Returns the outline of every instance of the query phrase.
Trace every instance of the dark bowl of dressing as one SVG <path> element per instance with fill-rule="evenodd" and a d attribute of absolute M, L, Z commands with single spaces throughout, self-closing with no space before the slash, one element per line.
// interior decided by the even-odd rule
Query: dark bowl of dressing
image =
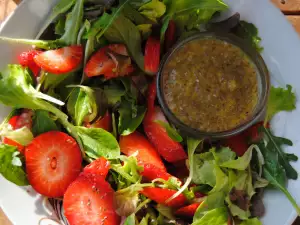
<path fill-rule="evenodd" d="M 197 138 L 207 138 L 218 139 L 233 136 L 245 130 L 263 118 L 268 100 L 270 81 L 268 70 L 260 54 L 250 45 L 241 39 L 231 34 L 205 33 L 199 33 L 188 38 L 178 43 L 164 58 L 161 64 L 157 79 L 158 100 L 167 118 L 183 133 L 189 136 Z"/>

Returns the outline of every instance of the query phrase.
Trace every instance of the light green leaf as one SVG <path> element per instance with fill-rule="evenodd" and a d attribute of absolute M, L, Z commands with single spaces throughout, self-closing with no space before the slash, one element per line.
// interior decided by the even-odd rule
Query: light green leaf
<path fill-rule="evenodd" d="M 253 218 L 251 219 L 250 219 L 243 221 L 242 222 L 240 225 L 263 225 L 261 221 L 260 222 L 258 218 Z"/>
<path fill-rule="evenodd" d="M 29 183 L 27 179 L 27 176 L 23 167 L 22 166 L 16 165 L 16 159 L 14 158 L 20 158 L 15 154 L 19 152 L 18 151 L 16 147 L 7 145 L 0 145 L 0 174 L 8 180 L 13 183 L 19 186 L 24 186 L 29 185 Z M 17 160 L 20 161 L 20 160 L 21 159 Z"/>
<path fill-rule="evenodd" d="M 217 149 L 212 149 L 211 152 L 212 152 L 217 164 L 220 166 L 222 164 L 226 162 L 234 160 L 236 158 L 236 154 L 230 148 L 226 147 L 222 147 L 221 149 L 215 150 Z"/>
<path fill-rule="evenodd" d="M 1 131 L 1 136 L 8 138 L 20 144 L 21 145 L 26 146 L 31 143 L 31 142 L 33 139 L 34 138 L 32 133 L 31 130 L 24 126 L 24 127 L 21 128 L 16 130 L 9 130 L 5 129 Z"/>
<path fill-rule="evenodd" d="M 99 128 L 92 128 L 76 127 L 78 134 L 82 141 L 86 154 L 90 157 L 96 159 L 100 157 L 104 157 L 108 159 L 117 159 L 120 155 L 120 148 L 117 141 L 113 135 L 103 129 Z"/>
<path fill-rule="evenodd" d="M 209 194 L 218 192 L 229 189 L 228 188 L 228 178 L 226 174 L 222 171 L 218 165 L 214 165 L 214 170 L 216 182 L 216 184 L 213 188 L 209 193 Z"/>
<path fill-rule="evenodd" d="M 227 225 L 228 223 L 228 214 L 226 206 L 221 208 L 217 208 L 207 212 L 202 218 L 193 222 L 192 225 Z"/>
<path fill-rule="evenodd" d="M 267 108 L 267 112 L 266 121 L 267 121 L 271 120 L 273 116 L 279 112 L 284 111 L 292 111 L 297 108 L 296 107 L 296 96 L 294 92 L 292 91 L 292 87 L 291 85 L 287 85 L 286 89 L 278 87 L 271 87 L 268 103 Z"/>
<path fill-rule="evenodd" d="M 200 158 L 200 162 L 198 158 L 199 158 L 199 155 L 195 155 L 194 158 L 194 167 L 193 182 L 196 184 L 207 184 L 213 187 L 216 185 L 216 178 L 214 169 L 214 165 L 213 161 L 202 161 Z"/>
<path fill-rule="evenodd" d="M 157 121 L 153 121 L 157 123 L 164 128 L 165 128 L 167 132 L 169 137 L 173 140 L 177 142 L 182 142 L 183 140 L 183 139 L 180 134 L 179 134 L 175 128 L 171 127 L 169 123 L 163 121 L 155 120 Z"/>
<path fill-rule="evenodd" d="M 172 208 L 169 207 L 161 204 L 158 204 L 156 207 L 157 211 L 165 217 L 170 220 L 174 220 L 176 219 L 174 215 L 173 216 L 173 212 Z"/>
<path fill-rule="evenodd" d="M 157 18 L 158 19 L 164 15 L 166 11 L 166 5 L 162 2 L 158 0 L 152 0 L 152 1 L 143 5 L 139 8 L 139 12 L 143 15 L 150 19 L 151 20 L 155 22 L 157 22 Z"/>
<path fill-rule="evenodd" d="M 124 225 L 135 225 L 135 214 L 130 214 L 132 215 L 128 216 L 124 222 Z"/>

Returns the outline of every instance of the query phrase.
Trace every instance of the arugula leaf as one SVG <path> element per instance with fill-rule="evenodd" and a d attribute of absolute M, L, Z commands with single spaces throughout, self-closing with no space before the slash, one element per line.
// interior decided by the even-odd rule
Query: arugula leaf
<path fill-rule="evenodd" d="M 0 174 L 8 180 L 13 183 L 19 186 L 24 186 L 29 185 L 29 183 L 27 179 L 27 176 L 23 167 L 22 166 L 22 162 L 20 166 L 21 159 L 17 156 L 19 153 L 16 147 L 7 145 L 0 145 Z M 18 161 L 18 163 L 13 163 L 14 161 Z"/>
<path fill-rule="evenodd" d="M 145 4 L 140 7 L 139 10 L 140 13 L 156 23 L 157 23 L 157 19 L 158 19 L 164 15 L 166 11 L 166 5 L 162 2 L 158 0 L 151 0 L 151 2 Z"/>
<path fill-rule="evenodd" d="M 73 118 L 75 122 L 76 125 L 79 126 L 85 121 L 85 122 L 89 122 L 93 121 L 96 117 L 98 113 L 98 109 L 97 107 L 96 100 L 93 89 L 90 88 L 85 86 L 75 86 L 77 87 L 73 90 L 71 94 L 67 104 L 67 108 L 69 113 Z"/>
<path fill-rule="evenodd" d="M 269 99 L 267 107 L 267 113 L 265 122 L 271 120 L 274 115 L 281 111 L 292 111 L 297 108 L 296 107 L 296 96 L 294 92 L 292 91 L 292 87 L 288 84 L 286 89 L 279 87 L 271 87 Z"/>
<path fill-rule="evenodd" d="M 94 128 L 76 127 L 78 134 L 82 141 L 85 151 L 85 152 L 90 158 L 97 159 L 100 157 L 104 157 L 108 159 L 117 159 L 120 155 L 120 148 L 117 141 L 113 135 L 103 129 L 99 128 Z"/>
<path fill-rule="evenodd" d="M 55 122 L 50 118 L 49 113 L 43 110 L 36 110 L 33 117 L 33 122 L 32 131 L 35 137 L 43 133 L 45 133 L 49 131 L 54 131 L 59 130 Z"/>
<path fill-rule="evenodd" d="M 107 38 L 106 39 L 113 43 L 122 43 L 126 45 L 129 53 L 141 70 L 144 70 L 144 57 L 142 51 L 141 42 L 142 42 L 140 33 L 136 26 L 127 18 L 122 15 L 121 15 L 116 18 L 112 24 L 106 31 L 103 35 Z"/>
<path fill-rule="evenodd" d="M 20 144 L 20 145 L 27 146 L 33 139 L 34 138 L 32 132 L 25 126 L 21 128 L 16 130 L 4 129 L 1 132 L 1 136 L 6 137 Z"/>
<path fill-rule="evenodd" d="M 247 41 L 252 44 L 252 45 L 258 52 L 262 52 L 263 50 L 263 48 L 260 43 L 261 42 L 261 38 L 259 37 L 259 33 L 257 28 L 254 24 L 246 22 L 247 21 L 240 21 L 239 25 L 235 29 L 234 33 L 241 38 Z"/>
<path fill-rule="evenodd" d="M 183 140 L 183 139 L 180 134 L 179 134 L 175 128 L 171 127 L 169 123 L 157 120 L 155 122 L 159 124 L 161 126 L 166 129 L 167 132 L 169 137 L 173 140 L 177 142 L 182 142 Z"/>
<path fill-rule="evenodd" d="M 193 220 L 195 221 L 191 224 L 194 225 L 207 225 L 209 224 L 214 225 L 212 224 L 219 225 L 227 225 L 228 223 L 228 212 L 226 207 L 221 207 L 223 208 L 217 208 L 207 212 L 202 218 L 198 220 Z"/>
<path fill-rule="evenodd" d="M 50 15 L 42 27 L 38 34 L 36 38 L 38 39 L 49 26 L 58 16 L 65 13 L 74 5 L 76 0 L 60 0 L 53 9 Z"/>
<path fill-rule="evenodd" d="M 134 132 L 141 124 L 144 118 L 146 112 L 146 108 L 143 106 L 137 106 L 137 111 L 135 117 L 131 116 L 133 115 L 133 110 L 131 106 L 131 103 L 125 100 L 123 100 L 118 110 L 120 116 L 119 117 L 118 131 L 120 135 L 124 135 L 125 136 L 130 134 Z"/>
<path fill-rule="evenodd" d="M 253 218 L 246 220 L 241 223 L 240 225 L 262 225 L 262 221 L 261 223 L 258 218 Z"/>
<path fill-rule="evenodd" d="M 296 170 L 292 167 L 289 161 L 290 161 L 287 154 L 286 156 L 286 153 L 284 153 L 280 146 L 285 144 L 292 145 L 293 143 L 289 140 L 282 138 L 277 137 L 272 135 L 272 134 L 269 130 L 264 127 L 262 127 L 263 130 L 268 140 L 267 141 L 267 146 L 265 147 L 267 150 L 268 151 L 272 151 L 277 153 L 279 162 L 281 164 L 285 171 L 287 178 L 296 180 L 298 178 L 298 174 Z"/>

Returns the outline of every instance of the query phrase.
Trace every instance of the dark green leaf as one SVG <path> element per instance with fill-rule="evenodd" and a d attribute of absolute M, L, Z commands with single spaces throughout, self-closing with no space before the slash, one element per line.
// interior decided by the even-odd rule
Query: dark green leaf
<path fill-rule="evenodd" d="M 132 21 L 135 25 L 148 24 L 152 24 L 153 22 L 144 16 L 130 5 L 131 4 L 126 4 L 123 9 L 122 11 L 122 15 L 126 17 Z"/>
<path fill-rule="evenodd" d="M 298 161 L 298 156 L 297 156 L 294 154 L 292 154 L 286 153 L 285 156 L 286 157 L 288 161 L 294 161 L 294 162 Z"/>
<path fill-rule="evenodd" d="M 65 24 L 65 31 L 63 35 L 60 39 L 63 42 L 68 45 L 73 45 L 77 43 L 77 39 L 80 28 L 83 21 L 83 10 L 84 0 L 77 0 L 72 10 L 67 16 Z"/>
<path fill-rule="evenodd" d="M 32 131 L 35 137 L 43 133 L 45 133 L 49 131 L 59 130 L 55 122 L 50 118 L 49 113 L 43 110 L 36 110 L 34 115 L 33 118 L 33 122 Z"/>
<path fill-rule="evenodd" d="M 269 99 L 267 107 L 267 112 L 266 121 L 267 121 L 271 120 L 273 116 L 279 112 L 284 111 L 292 111 L 297 108 L 296 107 L 296 96 L 294 92 L 292 91 L 292 87 L 288 84 L 286 89 L 278 87 L 279 88 L 271 87 Z"/>
<path fill-rule="evenodd" d="M 16 147 L 11 146 L 7 145 L 0 145 L 0 171 L 1 175 L 11 182 L 15 184 L 20 186 L 24 186 L 29 185 L 25 171 L 22 165 L 21 159 L 18 156 L 19 153 Z"/>
<path fill-rule="evenodd" d="M 120 117 L 119 115 L 119 119 L 118 130 L 120 135 L 128 135 L 132 133 L 139 127 L 143 120 L 146 112 L 146 108 L 143 106 L 137 106 L 136 111 L 137 109 L 136 115 L 135 117 L 131 116 L 133 115 L 133 111 L 131 103 L 125 100 L 123 100 L 118 110 Z"/>
<path fill-rule="evenodd" d="M 142 70 L 144 70 L 144 57 L 142 52 L 142 48 L 141 43 L 142 45 L 141 35 L 139 31 L 135 25 L 128 19 L 120 14 L 114 21 L 104 34 L 107 40 L 113 43 L 122 43 L 126 45 L 129 53 L 130 55 L 134 60 L 140 68 Z"/>
<path fill-rule="evenodd" d="M 104 157 L 108 159 L 117 159 L 120 155 L 120 148 L 117 141 L 114 136 L 110 133 L 100 128 L 92 128 L 76 127 L 78 134 L 82 141 L 86 154 L 90 157 L 94 159 L 98 159 L 100 157 Z"/>
<path fill-rule="evenodd" d="M 234 32 L 236 35 L 245 40 L 249 42 L 258 52 L 262 52 L 263 50 L 260 43 L 261 42 L 261 38 L 259 37 L 259 33 L 257 28 L 254 24 L 246 22 L 247 21 L 240 21 L 239 25 L 237 27 Z"/>
<path fill-rule="evenodd" d="M 175 128 L 171 127 L 169 123 L 157 120 L 158 121 L 154 121 L 157 123 L 161 126 L 166 129 L 167 132 L 169 137 L 173 140 L 177 142 L 182 142 L 183 140 L 183 139 L 180 134 L 179 134 Z"/>

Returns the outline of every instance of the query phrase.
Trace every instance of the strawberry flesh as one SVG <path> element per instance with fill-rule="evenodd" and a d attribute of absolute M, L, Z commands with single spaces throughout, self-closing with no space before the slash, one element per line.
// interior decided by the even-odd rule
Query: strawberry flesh
<path fill-rule="evenodd" d="M 154 37 L 149 37 L 149 39 L 147 41 L 145 49 L 145 71 L 148 73 L 155 74 L 158 72 L 160 63 L 160 40 Z"/>
<path fill-rule="evenodd" d="M 94 161 L 90 164 L 85 167 L 83 171 L 84 174 L 87 174 L 98 175 L 104 178 L 105 179 L 109 171 L 110 167 L 110 163 L 104 158 L 102 157 Z"/>
<path fill-rule="evenodd" d="M 31 50 L 26 52 L 21 53 L 18 57 L 19 64 L 25 67 L 27 67 L 31 70 L 35 77 L 37 77 L 39 74 L 41 68 L 35 63 L 34 58 L 36 56 L 42 53 L 42 51 L 35 50 Z"/>
<path fill-rule="evenodd" d="M 78 176 L 80 172 L 82 159 L 79 147 L 75 140 L 70 136 L 64 133 L 56 131 L 51 131 L 38 136 L 26 147 L 25 151 L 26 169 L 29 181 L 33 188 L 39 193 L 48 197 L 62 197 L 68 187 Z"/>

